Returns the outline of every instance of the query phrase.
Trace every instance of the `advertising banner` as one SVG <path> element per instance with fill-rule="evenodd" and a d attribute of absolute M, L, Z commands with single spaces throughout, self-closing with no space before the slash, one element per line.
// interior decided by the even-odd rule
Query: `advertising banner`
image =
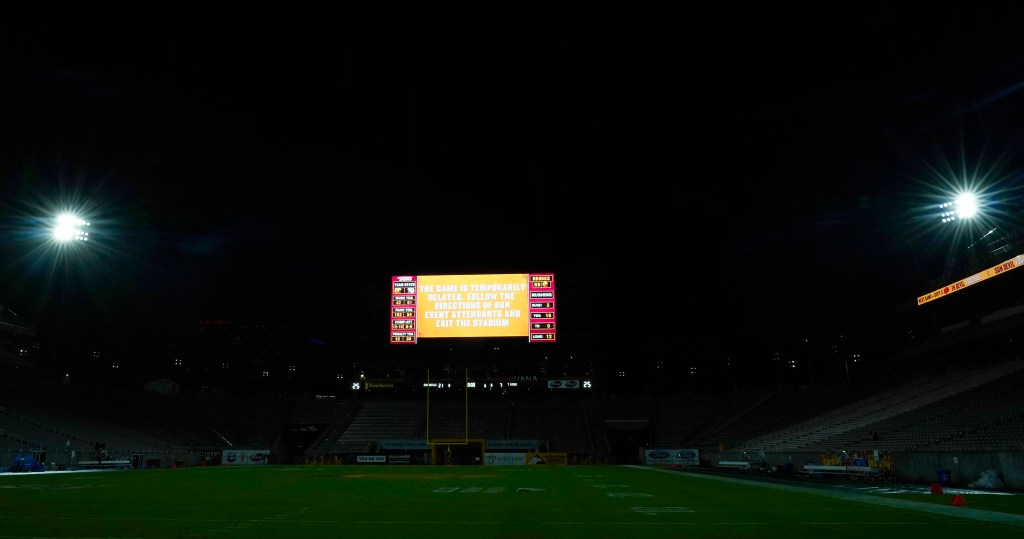
<path fill-rule="evenodd" d="M 493 453 L 487 452 L 484 457 L 484 465 L 525 465 L 526 461 L 523 453 Z"/>
<path fill-rule="evenodd" d="M 539 447 L 539 440 L 510 440 L 498 439 L 494 440 L 488 439 L 486 442 L 486 447 L 488 451 L 493 450 L 518 450 L 527 451 L 532 450 L 536 451 Z"/>
<path fill-rule="evenodd" d="M 1024 266 L 1024 255 L 1020 255 L 958 281 L 949 284 L 941 288 L 929 293 L 918 297 L 917 302 L 919 306 L 934 300 L 942 298 L 948 295 L 980 282 L 1003 274 L 1008 271 Z"/>
<path fill-rule="evenodd" d="M 648 464 L 674 464 L 695 466 L 699 465 L 699 454 L 697 449 L 689 448 L 685 449 L 657 449 L 645 450 L 645 462 Z"/>
<path fill-rule="evenodd" d="M 270 450 L 226 450 L 222 452 L 222 465 L 265 465 L 269 461 Z"/>
<path fill-rule="evenodd" d="M 539 464 L 556 465 L 567 465 L 567 453 L 561 452 L 529 452 L 524 455 L 526 464 L 531 465 Z"/>
<path fill-rule="evenodd" d="M 428 451 L 429 447 L 426 442 L 426 440 L 408 439 L 381 439 L 379 442 L 379 448 L 387 450 L 405 450 Z"/>
<path fill-rule="evenodd" d="M 388 461 L 386 455 L 357 455 L 356 460 L 356 464 L 384 464 Z"/>

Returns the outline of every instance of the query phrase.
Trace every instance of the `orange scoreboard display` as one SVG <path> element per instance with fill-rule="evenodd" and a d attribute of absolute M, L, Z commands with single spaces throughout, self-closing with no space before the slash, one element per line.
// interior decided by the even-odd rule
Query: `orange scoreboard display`
<path fill-rule="evenodd" d="M 406 276 L 392 276 L 390 339 L 391 344 L 414 344 L 421 338 L 527 337 L 529 342 L 556 342 L 556 315 L 555 279 L 553 273 L 514 273 L 500 274 Z"/>

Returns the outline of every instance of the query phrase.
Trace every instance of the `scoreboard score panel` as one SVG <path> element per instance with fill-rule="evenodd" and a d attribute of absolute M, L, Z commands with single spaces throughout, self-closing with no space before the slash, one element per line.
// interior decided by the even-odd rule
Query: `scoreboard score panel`
<path fill-rule="evenodd" d="M 556 316 L 555 281 L 553 273 L 514 273 L 498 274 L 392 276 L 390 342 L 394 344 L 412 344 L 423 338 L 525 337 L 531 342 L 556 342 Z"/>

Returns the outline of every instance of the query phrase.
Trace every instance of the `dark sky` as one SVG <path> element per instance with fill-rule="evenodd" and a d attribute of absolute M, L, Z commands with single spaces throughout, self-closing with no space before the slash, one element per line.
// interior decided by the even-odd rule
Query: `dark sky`
<path fill-rule="evenodd" d="M 626 324 L 682 339 L 722 326 L 753 334 L 804 327 L 825 331 L 870 327 L 926 290 L 952 248 L 949 232 L 933 228 L 934 204 L 967 178 L 1003 193 L 1016 193 L 1024 54 L 1019 9 L 1009 4 L 927 10 L 853 3 L 817 13 L 786 8 L 736 13 L 709 9 L 671 16 L 562 18 L 436 31 L 372 31 L 325 21 L 228 27 L 218 24 L 134 28 L 0 23 L 0 224 L 3 228 L 0 301 L 42 326 L 55 320 L 101 335 L 150 334 L 168 321 L 203 319 L 291 319 L 341 340 L 377 331 L 385 339 L 387 282 L 391 274 L 555 271 L 565 328 L 606 339 Z M 58 254 L 32 234 L 54 208 L 77 207 L 92 221 L 90 243 Z"/>

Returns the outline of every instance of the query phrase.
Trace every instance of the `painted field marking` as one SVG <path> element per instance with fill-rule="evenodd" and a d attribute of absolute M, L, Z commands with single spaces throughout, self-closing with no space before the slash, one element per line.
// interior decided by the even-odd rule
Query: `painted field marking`
<path fill-rule="evenodd" d="M 626 498 L 627 497 L 653 497 L 653 495 L 646 493 L 605 493 L 610 497 Z"/>
<path fill-rule="evenodd" d="M 493 494 L 500 493 L 505 491 L 505 487 L 499 487 L 497 487 L 451 487 L 441 487 L 432 491 L 435 493 L 478 493 Z"/>
<path fill-rule="evenodd" d="M 87 484 L 79 485 L 60 485 L 30 484 L 16 484 L 14 485 L 0 485 L 0 489 L 17 489 L 40 490 L 65 490 L 87 488 L 95 487 L 92 485 Z"/>
<path fill-rule="evenodd" d="M 655 515 L 661 513 L 691 513 L 696 512 L 685 507 L 680 507 L 632 507 L 631 509 L 635 512 L 651 515 Z"/>

